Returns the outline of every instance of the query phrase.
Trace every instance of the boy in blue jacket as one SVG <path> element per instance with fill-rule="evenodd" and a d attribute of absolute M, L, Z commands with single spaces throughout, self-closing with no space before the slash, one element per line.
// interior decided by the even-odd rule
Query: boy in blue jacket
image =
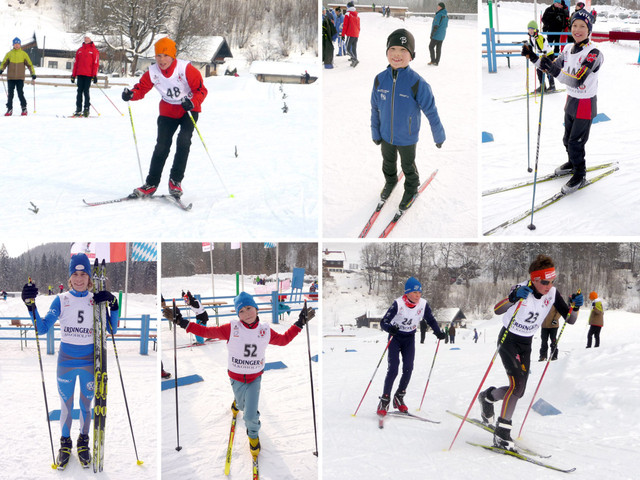
<path fill-rule="evenodd" d="M 415 57 L 414 49 L 415 43 L 413 35 L 405 29 L 398 29 L 391 33 L 387 40 L 387 58 L 390 65 L 375 77 L 371 98 L 371 126 L 373 143 L 381 146 L 383 161 L 382 169 L 386 182 L 380 195 L 381 201 L 386 201 L 398 181 L 396 160 L 399 152 L 401 160 L 401 168 L 405 175 L 404 194 L 399 206 L 400 210 L 407 210 L 415 199 L 420 181 L 415 161 L 416 147 L 418 141 L 422 110 L 429 121 L 433 137 L 437 147 L 441 147 L 446 138 L 437 110 L 431 88 L 424 79 L 410 68 L 409 64 Z"/>

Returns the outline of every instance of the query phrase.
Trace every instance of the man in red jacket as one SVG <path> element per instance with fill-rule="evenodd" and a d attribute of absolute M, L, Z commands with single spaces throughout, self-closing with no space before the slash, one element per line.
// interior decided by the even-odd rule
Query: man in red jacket
<path fill-rule="evenodd" d="M 151 65 L 132 89 L 125 88 L 122 95 L 123 101 L 140 100 L 155 86 L 162 98 L 159 109 L 157 142 L 152 156 L 149 172 L 145 182 L 141 187 L 134 189 L 133 193 L 140 197 L 151 196 L 156 192 L 166 160 L 170 151 L 173 136 L 179 127 L 176 150 L 169 181 L 169 193 L 178 199 L 183 193 L 181 186 L 188 158 L 195 121 L 197 122 L 202 103 L 207 94 L 201 74 L 196 68 L 187 61 L 176 58 L 177 51 L 175 42 L 166 36 L 155 43 L 155 55 L 156 63 Z"/>
<path fill-rule="evenodd" d="M 90 89 L 91 81 L 97 84 L 97 75 L 99 67 L 99 52 L 92 41 L 89 35 L 85 35 L 82 46 L 77 50 L 71 78 L 73 84 L 77 79 L 77 86 L 76 109 L 73 116 L 78 117 L 83 116 L 88 118 L 90 110 Z M 83 101 L 84 96 L 84 110 L 82 107 Z"/>
<path fill-rule="evenodd" d="M 347 13 L 344 18 L 342 33 L 342 38 L 346 37 L 346 49 L 347 53 L 351 58 L 350 62 L 352 67 L 356 67 L 359 62 L 357 58 L 357 46 L 360 30 L 360 19 L 354 6 L 354 1 L 347 2 Z"/>

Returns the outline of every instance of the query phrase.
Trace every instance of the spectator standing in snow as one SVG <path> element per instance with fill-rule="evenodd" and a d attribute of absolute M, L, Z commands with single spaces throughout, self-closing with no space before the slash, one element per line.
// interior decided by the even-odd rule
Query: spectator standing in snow
<path fill-rule="evenodd" d="M 371 97 L 371 120 L 372 140 L 376 145 L 380 145 L 383 159 L 382 169 L 385 179 L 385 185 L 380 195 L 381 200 L 387 201 L 398 181 L 397 174 L 397 157 L 400 153 L 402 171 L 405 176 L 403 197 L 398 208 L 405 210 L 409 208 L 417 195 L 419 184 L 419 175 L 415 160 L 416 151 L 421 121 L 421 111 L 428 118 L 436 147 L 440 148 L 446 137 L 444 129 L 441 123 L 430 86 L 420 75 L 412 70 L 409 64 L 415 56 L 415 43 L 413 35 L 405 29 L 397 29 L 388 36 L 386 56 L 389 63 L 386 69 L 375 77 Z"/>
<path fill-rule="evenodd" d="M 97 75 L 99 67 L 99 52 L 92 41 L 88 33 L 84 38 L 83 43 L 76 53 L 71 79 L 72 83 L 77 81 L 76 109 L 73 116 L 77 117 L 81 116 L 88 117 L 90 112 L 90 92 L 91 80 L 95 85 L 97 82 Z M 83 106 L 83 97 L 84 99 L 84 109 Z"/>
<path fill-rule="evenodd" d="M 533 20 L 527 24 L 528 32 L 528 44 L 524 44 L 522 50 L 524 56 L 532 51 L 539 56 L 546 56 L 554 58 L 554 52 L 544 37 L 545 36 L 539 35 L 537 23 Z M 549 75 L 549 89 L 544 84 L 544 72 L 540 69 L 536 67 L 536 72 L 539 82 L 539 86 L 534 93 L 541 93 L 541 90 L 544 86 L 545 92 L 555 91 L 555 86 L 554 77 Z"/>
<path fill-rule="evenodd" d="M 206 338 L 226 340 L 229 353 L 228 360 L 228 374 L 233 392 L 234 398 L 231 408 L 234 417 L 242 410 L 252 456 L 257 457 L 260 451 L 259 432 L 261 425 L 260 420 L 259 403 L 262 375 L 264 371 L 266 350 L 269 345 L 285 346 L 291 342 L 301 331 L 305 324 L 315 316 L 315 311 L 310 307 L 301 311 L 298 320 L 283 334 L 279 334 L 266 323 L 261 322 L 258 316 L 258 308 L 252 296 L 243 291 L 233 300 L 238 319 L 224 325 L 207 327 L 199 323 L 207 323 L 208 314 L 197 299 L 187 291 L 187 302 L 196 315 L 197 323 L 184 319 L 178 310 L 175 318 L 170 307 L 164 310 L 164 316 L 190 333 Z"/>
<path fill-rule="evenodd" d="M 538 57 L 534 52 L 528 51 L 527 56 L 535 65 L 567 86 L 567 99 L 564 109 L 564 135 L 563 140 L 569 160 L 554 171 L 558 175 L 573 174 L 571 178 L 562 188 L 562 193 L 569 194 L 583 186 L 586 181 L 585 145 L 588 140 L 592 121 L 597 113 L 597 101 L 598 75 L 604 60 L 602 52 L 589 39 L 592 27 L 592 17 L 584 8 L 573 14 L 571 18 L 571 32 L 576 42 L 564 46 L 559 56 L 553 61 L 547 56 Z M 523 56 L 525 51 L 523 46 Z"/>
<path fill-rule="evenodd" d="M 588 333 L 587 348 L 591 348 L 592 344 L 592 337 L 595 341 L 594 347 L 597 348 L 600 344 L 600 334 L 604 321 L 604 313 L 603 302 L 598 296 L 597 292 L 593 291 L 589 294 L 589 298 L 592 302 L 592 308 L 589 319 L 589 323 L 590 327 Z"/>
<path fill-rule="evenodd" d="M 554 0 L 554 3 L 545 10 L 542 16 L 542 32 L 553 32 L 553 34 L 548 35 L 547 38 L 550 44 L 556 44 L 553 46 L 555 55 L 560 52 L 560 45 L 557 45 L 560 41 L 560 34 L 556 32 L 563 32 L 569 23 L 568 13 L 561 0 Z"/>
<path fill-rule="evenodd" d="M 343 56 L 345 53 L 345 45 L 342 34 L 343 24 L 344 20 L 344 16 L 340 7 L 336 7 L 335 10 L 336 14 L 336 18 L 335 25 L 337 37 L 337 46 L 338 52 L 335 56 Z"/>
<path fill-rule="evenodd" d="M 474 343 L 477 343 L 478 339 L 478 333 L 475 327 L 474 330 L 474 335 L 473 337 Z"/>
<path fill-rule="evenodd" d="M 548 351 L 549 347 L 553 354 L 550 360 L 557 360 L 558 351 L 556 347 L 557 339 L 557 332 L 559 324 L 560 313 L 553 307 L 552 307 L 541 326 L 541 343 L 539 361 L 546 361 L 548 357 Z M 547 346 L 549 342 L 551 346 Z"/>
<path fill-rule="evenodd" d="M 432 28 L 430 36 L 429 53 L 430 51 L 430 61 L 428 65 L 438 66 L 441 56 L 442 44 L 445 38 L 448 24 L 448 15 L 444 2 L 439 2 L 437 8 L 436 13 L 432 24 Z"/>
<path fill-rule="evenodd" d="M 499 353 L 509 381 L 507 386 L 497 387 L 492 386 L 478 394 L 478 400 L 482 408 L 481 416 L 484 423 L 494 424 L 494 403 L 502 401 L 499 417 L 495 426 L 493 443 L 496 447 L 514 450 L 514 443 L 510 435 L 512 424 L 512 418 L 517 402 L 523 396 L 530 373 L 530 360 L 533 336 L 553 306 L 570 325 L 577 321 L 579 307 L 583 305 L 584 300 L 581 293 L 571 295 L 571 303 L 575 306 L 569 315 L 570 308 L 554 285 L 557 276 L 553 260 L 547 255 L 538 255 L 529 266 L 529 279 L 512 287 L 508 297 L 496 304 L 494 308 L 495 315 L 502 315 L 503 327 L 498 336 Z"/>
<path fill-rule="evenodd" d="M 6 68 L 7 70 L 7 82 L 8 86 L 7 101 L 7 111 L 4 116 L 11 116 L 13 112 L 13 103 L 14 93 L 16 90 L 21 106 L 21 116 L 27 116 L 27 102 L 23 92 L 25 75 L 25 68 L 28 68 L 31 72 L 32 81 L 36 79 L 35 69 L 28 55 L 21 47 L 21 41 L 17 36 L 12 43 L 13 47 L 5 56 L 0 66 L 0 76 Z"/>
<path fill-rule="evenodd" d="M 165 36 L 155 43 L 155 55 L 156 63 L 151 65 L 132 89 L 125 88 L 122 95 L 123 101 L 136 101 L 142 99 L 155 86 L 162 98 L 160 102 L 160 114 L 157 121 L 158 129 L 156 145 L 152 156 L 148 175 L 145 182 L 141 187 L 134 189 L 133 194 L 139 197 L 152 196 L 157 190 L 165 163 L 170 151 L 173 135 L 180 128 L 176 143 L 176 151 L 169 179 L 169 195 L 179 198 L 183 192 L 181 185 L 186 167 L 191 144 L 191 137 L 201 109 L 201 105 L 207 94 L 200 71 L 188 62 L 177 58 L 176 42 Z"/>
<path fill-rule="evenodd" d="M 452 322 L 451 324 L 448 331 L 450 339 L 450 343 L 453 344 L 455 343 L 455 339 L 456 329 L 454 324 Z"/>
<path fill-rule="evenodd" d="M 342 34 L 343 38 L 346 37 L 346 49 L 347 53 L 350 57 L 351 66 L 355 67 L 359 62 L 357 58 L 357 45 L 360 32 L 360 20 L 353 1 L 347 2 L 347 12 L 345 15 L 343 23 Z"/>
<path fill-rule="evenodd" d="M 415 354 L 415 334 L 420 321 L 425 320 L 439 339 L 443 339 L 445 335 L 440 329 L 427 301 L 421 297 L 422 293 L 421 283 L 415 277 L 411 277 L 405 282 L 404 294 L 395 300 L 384 316 L 380 323 L 381 329 L 389 333 L 390 341 L 388 347 L 388 369 L 385 379 L 383 393 L 377 408 L 377 415 L 385 416 L 389 407 L 391 391 L 399 369 L 400 355 L 402 355 L 402 375 L 393 398 L 393 407 L 406 413 L 408 409 L 403 400 L 412 374 Z"/>
<path fill-rule="evenodd" d="M 322 53 L 324 68 L 329 69 L 333 69 L 333 63 L 334 47 L 332 39 L 336 33 L 335 27 L 329 15 L 326 14 L 326 8 L 322 21 Z"/>

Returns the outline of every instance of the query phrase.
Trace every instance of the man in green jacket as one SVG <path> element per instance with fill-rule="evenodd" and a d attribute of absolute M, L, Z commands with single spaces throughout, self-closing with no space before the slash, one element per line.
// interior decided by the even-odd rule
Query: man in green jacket
<path fill-rule="evenodd" d="M 13 49 L 6 54 L 0 66 L 0 76 L 8 65 L 7 73 L 8 85 L 8 92 L 7 111 L 5 116 L 12 116 L 14 91 L 16 90 L 20 101 L 23 116 L 27 116 L 27 103 L 23 91 L 25 75 L 25 67 L 30 69 L 32 80 L 36 79 L 35 69 L 27 53 L 22 50 L 20 39 L 17 37 L 13 39 Z"/>

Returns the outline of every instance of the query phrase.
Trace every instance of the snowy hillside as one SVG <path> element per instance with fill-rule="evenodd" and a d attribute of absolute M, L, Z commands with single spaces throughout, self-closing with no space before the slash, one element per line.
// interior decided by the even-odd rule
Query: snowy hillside
<path fill-rule="evenodd" d="M 70 463 L 63 473 L 52 469 L 52 458 L 36 344 L 31 330 L 27 347 L 21 350 L 19 341 L 2 341 L 0 352 L 0 390 L 4 407 L 0 411 L 0 420 L 4 441 L 0 442 L 0 456 L 3 460 L 0 478 L 20 480 L 40 479 L 83 479 L 94 473 L 81 468 L 76 456 L 75 445 L 79 430 L 79 420 L 73 420 L 71 432 L 74 447 Z M 158 374 L 156 353 L 150 346 L 148 355 L 139 355 L 139 343 L 117 340 L 117 349 L 139 458 L 144 465 L 137 465 L 117 364 L 111 339 L 107 343 L 109 380 L 108 411 L 105 433 L 104 477 L 112 478 L 156 479 L 159 466 L 157 458 L 157 441 L 159 429 L 155 399 Z M 59 345 L 56 341 L 56 355 L 46 355 L 46 339 L 41 338 L 40 343 L 49 411 L 60 410 L 60 398 L 57 391 L 56 373 Z M 131 318 L 146 314 L 156 315 L 155 295 L 137 295 L 130 295 L 127 314 Z M 0 317 L 14 316 L 23 317 L 26 324 L 27 311 L 18 295 L 0 301 Z M 51 421 L 51 432 L 56 456 L 60 445 L 60 426 L 58 421 Z M 53 297 L 40 295 L 37 300 L 38 309 L 44 316 Z M 1 336 L 18 337 L 18 328 L 12 327 L 13 331 L 1 330 Z M 9 320 L 0 320 L 1 327 L 9 327 Z M 78 390 L 73 406 L 78 409 Z M 150 326 L 155 329 L 155 321 Z"/>
<path fill-rule="evenodd" d="M 47 232 L 51 240 L 62 239 L 88 230 L 107 239 L 114 238 L 115 228 L 131 237 L 177 238 L 199 240 L 203 237 L 240 236 L 247 238 L 316 238 L 318 234 L 318 162 L 319 158 L 318 119 L 320 81 L 309 85 L 261 83 L 248 73 L 249 66 L 237 61 L 239 77 L 219 76 L 204 79 L 208 92 L 198 124 L 202 139 L 194 132 L 189 160 L 183 183 L 184 201 L 193 204 L 193 210 L 185 213 L 162 199 L 129 202 L 95 207 L 86 207 L 81 200 L 94 201 L 114 199 L 127 195 L 146 178 L 156 138 L 159 96 L 154 90 L 144 99 L 130 104 L 140 160 L 140 168 L 127 104 L 120 99 L 124 85 L 105 90 L 91 89 L 92 108 L 90 119 L 67 118 L 75 109 L 76 88 L 67 80 L 60 80 L 66 87 L 43 86 L 38 78 L 35 89 L 29 80 L 24 84 L 29 116 L 2 117 L 3 126 L 0 130 L 0 165 L 5 179 L 0 197 L 4 212 L 0 219 L 0 229 L 22 224 L 19 235 Z M 0 24 L 2 32 L 31 31 L 47 19 L 32 20 L 35 11 L 21 12 L 3 6 Z M 316 58 L 297 59 L 299 73 L 317 74 Z M 176 147 L 169 155 L 158 193 L 167 193 L 168 173 Z M 70 71 L 36 68 L 37 75 L 56 74 L 69 75 Z M 136 79 L 112 79 L 132 86 Z M 4 44 L 9 51 L 12 32 Z M 14 101 L 14 111 L 19 112 L 17 97 Z M 40 210 L 33 214 L 31 202 Z"/>
<path fill-rule="evenodd" d="M 231 418 L 230 407 L 234 399 L 227 372 L 227 350 L 225 341 L 216 341 L 197 347 L 187 347 L 196 339 L 179 327 L 176 333 L 178 376 L 200 375 L 204 381 L 178 388 L 180 445 L 183 449 L 177 452 L 176 409 L 176 394 L 173 387 L 162 392 L 162 444 L 161 449 L 163 478 L 216 479 L 225 478 L 224 469 Z M 283 362 L 287 368 L 265 371 L 262 380 L 259 409 L 261 414 L 261 429 L 260 478 L 264 480 L 312 480 L 318 478 L 318 457 L 314 456 L 315 446 L 312 410 L 307 332 L 303 330 L 289 345 L 282 347 L 272 345 L 267 350 L 267 363 Z M 251 455 L 242 414 L 238 414 L 231 466 L 230 479 L 249 478 L 251 474 Z M 195 294 L 210 295 L 211 281 L 207 274 L 191 277 L 162 278 L 162 292 L 167 300 L 188 289 Z M 162 359 L 165 370 L 174 373 L 173 333 L 165 320 L 162 326 Z M 235 296 L 235 277 L 230 275 L 215 275 L 216 296 Z M 320 322 L 318 316 L 309 323 L 311 356 L 318 355 Z M 312 362 L 317 422 L 319 427 L 320 403 L 320 384 L 318 362 Z M 283 333 L 297 320 L 298 312 L 293 312 L 279 324 L 270 326 L 277 332 Z M 245 276 L 244 290 L 253 294 L 251 277 Z M 270 314 L 261 315 L 261 321 L 270 322 Z M 215 325 L 215 319 L 210 311 L 209 326 Z M 230 317 L 222 317 L 219 324 L 228 322 Z M 178 297 L 178 306 L 185 305 Z"/>
<path fill-rule="evenodd" d="M 423 115 L 415 162 L 422 182 L 437 168 L 436 177 L 391 235 L 406 238 L 428 237 L 432 238 L 475 236 L 477 232 L 477 106 L 478 82 L 477 67 L 480 61 L 476 49 L 471 46 L 476 35 L 477 21 L 450 20 L 439 67 L 428 66 L 429 58 L 428 49 L 431 19 L 410 18 L 405 21 L 394 18 L 385 18 L 375 13 L 362 13 L 358 53 L 359 63 L 356 68 L 350 67 L 347 56 L 334 57 L 334 69 L 324 70 L 323 109 L 323 233 L 325 237 L 357 237 L 374 209 L 384 182 L 380 149 L 372 142 L 370 124 L 370 96 L 375 76 L 386 68 L 386 40 L 389 34 L 399 28 L 406 28 L 415 36 L 416 55 L 410 66 L 430 84 L 447 138 L 441 149 L 435 147 L 428 122 Z M 402 189 L 398 188 L 393 193 L 369 236 L 377 238 L 396 211 L 402 196 Z"/>
<path fill-rule="evenodd" d="M 491 479 L 507 475 L 518 479 L 563 478 L 563 474 L 470 446 L 465 442 L 491 443 L 491 434 L 465 423 L 452 449 L 448 450 L 461 421 L 446 413 L 447 409 L 464 415 L 495 352 L 497 335 L 502 324 L 499 316 L 486 321 L 469 318 L 467 329 L 458 329 L 455 345 L 440 343 L 422 409 L 418 411 L 438 341 L 430 332 L 422 345 L 417 340 L 415 366 L 405 399 L 410 412 L 441 422 L 436 424 L 391 417 L 386 420 L 384 430 L 379 430 L 375 412 L 386 372 L 385 356 L 357 415 L 353 416 L 385 349 L 387 335 L 377 330 L 351 327 L 356 316 L 381 304 L 374 298 L 367 302 L 355 292 L 357 284 L 344 282 L 343 275 L 335 274 L 336 284 L 325 282 L 323 297 L 323 419 L 324 439 L 323 478 L 386 479 L 396 478 L 401 471 L 404 479 L 441 478 L 452 479 L 467 478 L 472 471 L 475 479 Z M 577 324 L 567 326 L 559 343 L 559 359 L 550 364 L 536 398 L 542 398 L 563 412 L 559 416 L 543 416 L 531 411 L 523 428 L 522 441 L 533 449 L 552 455 L 546 462 L 564 468 L 577 468 L 570 478 L 588 479 L 615 478 L 629 480 L 637 477 L 637 452 L 640 447 L 637 398 L 640 394 L 640 377 L 637 370 L 628 367 L 640 360 L 636 339 L 640 332 L 640 315 L 622 311 L 606 311 L 600 349 L 585 349 L 589 308 L 582 308 Z M 518 432 L 545 365 L 536 361 L 540 340 L 538 333 L 533 341 L 531 373 L 526 392 L 514 413 L 514 433 Z M 503 386 L 508 379 L 498 357 L 483 386 Z M 477 345 L 472 340 L 474 326 L 481 335 Z M 470 412 L 473 417 L 480 417 L 477 403 Z"/>
<path fill-rule="evenodd" d="M 528 230 L 529 218 L 495 234 L 527 237 L 562 236 L 638 235 L 640 231 L 640 214 L 638 209 L 628 207 L 640 205 L 640 192 L 637 187 L 640 177 L 640 164 L 638 158 L 640 118 L 637 113 L 640 108 L 640 96 L 633 94 L 640 80 L 640 66 L 632 64 L 638 60 L 638 43 L 632 41 L 616 43 L 606 42 L 596 44 L 606 59 L 599 75 L 598 98 L 598 111 L 611 119 L 593 124 L 586 148 L 586 167 L 618 161 L 619 171 L 535 214 L 533 222 L 537 229 Z M 526 66 L 524 57 L 512 57 L 510 69 L 505 58 L 497 58 L 497 73 L 489 74 L 485 58 L 482 65 L 482 85 L 480 130 L 493 134 L 494 141 L 481 144 L 481 187 L 483 191 L 533 179 L 534 174 L 527 173 L 527 97 L 506 104 L 500 99 L 526 93 Z M 567 96 L 565 92 L 529 99 L 529 116 L 530 166 L 534 170 L 540 108 L 543 104 L 538 165 L 538 176 L 548 174 L 567 160 L 562 138 L 564 133 L 564 104 Z M 482 197 L 482 232 L 486 232 L 507 220 L 531 209 L 533 189 L 529 187 Z M 499 9 L 499 25 L 502 32 L 525 32 L 527 23 L 534 18 L 534 4 L 502 2 Z M 558 179 L 536 186 L 536 205 L 556 193 L 568 179 Z M 593 30 L 599 33 L 636 27 L 619 19 L 602 20 L 599 16 Z M 502 44 L 525 40 L 527 35 L 501 35 Z M 488 26 L 488 7 L 483 2 L 480 23 L 482 30 Z M 530 66 L 529 88 L 532 92 L 538 84 L 534 68 Z M 477 41 L 485 43 L 485 37 L 477 34 Z M 547 6 L 538 5 L 538 16 Z M 587 178 L 597 176 L 601 171 L 587 174 Z M 556 81 L 556 88 L 564 87 Z M 598 11 L 608 8 L 597 6 Z M 619 10 L 609 7 L 612 12 Z"/>

